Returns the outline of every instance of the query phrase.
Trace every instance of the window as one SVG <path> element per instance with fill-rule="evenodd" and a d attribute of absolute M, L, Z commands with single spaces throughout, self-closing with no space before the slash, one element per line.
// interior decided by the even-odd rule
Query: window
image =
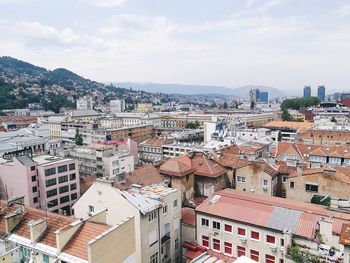
<path fill-rule="evenodd" d="M 238 232 L 237 230 L 239 236 L 246 236 L 246 230 L 242 228 L 238 228 Z"/>
<path fill-rule="evenodd" d="M 275 237 L 270 235 L 266 235 L 266 242 L 270 244 L 275 244 Z"/>
<path fill-rule="evenodd" d="M 246 179 L 245 181 L 246 178 L 243 176 L 237 176 L 237 182 L 245 183 Z"/>
<path fill-rule="evenodd" d="M 75 163 L 71 163 L 70 165 L 69 163 L 69 171 L 75 170 Z"/>
<path fill-rule="evenodd" d="M 289 188 L 295 188 L 295 184 L 294 181 L 291 181 L 289 186 L 291 187 Z"/>
<path fill-rule="evenodd" d="M 32 186 L 32 191 L 33 193 L 37 192 L 37 187 L 35 185 L 33 188 Z"/>
<path fill-rule="evenodd" d="M 47 198 L 57 195 L 57 189 L 53 189 L 51 190 L 50 190 L 46 192 L 47 194 Z"/>
<path fill-rule="evenodd" d="M 71 200 L 73 200 L 77 199 L 77 193 L 73 193 L 72 195 L 71 193 Z"/>
<path fill-rule="evenodd" d="M 245 256 L 246 248 L 241 246 L 237 246 L 237 257 Z"/>
<path fill-rule="evenodd" d="M 250 250 L 250 258 L 255 261 L 258 262 L 259 262 L 259 252 L 255 250 Z"/>
<path fill-rule="evenodd" d="M 286 176 L 282 176 L 282 183 L 286 183 L 287 179 L 287 177 Z"/>
<path fill-rule="evenodd" d="M 47 255 L 43 255 L 43 263 L 49 263 L 49 256 Z"/>
<path fill-rule="evenodd" d="M 60 198 L 60 204 L 65 204 L 63 203 L 69 202 L 70 198 L 70 196 L 68 195 L 66 196 L 64 196 Z"/>
<path fill-rule="evenodd" d="M 265 187 L 268 185 L 268 180 L 264 179 L 262 182 L 262 186 Z"/>
<path fill-rule="evenodd" d="M 46 187 L 50 187 L 51 186 L 56 185 L 57 181 L 56 178 L 51 179 L 46 180 L 45 184 L 46 182 Z"/>
<path fill-rule="evenodd" d="M 66 176 L 62 176 L 58 178 L 60 184 L 61 183 L 68 182 L 68 175 L 64 175 Z"/>
<path fill-rule="evenodd" d="M 218 239 L 214 239 L 213 237 L 213 250 L 215 250 L 220 252 L 220 240 Z"/>
<path fill-rule="evenodd" d="M 151 256 L 150 259 L 150 263 L 158 263 L 158 252 L 157 252 Z"/>
<path fill-rule="evenodd" d="M 202 218 L 201 221 L 201 225 L 204 226 L 209 227 L 209 220 L 204 218 Z"/>
<path fill-rule="evenodd" d="M 50 169 L 46 169 L 45 172 L 45 176 L 49 176 L 55 174 L 56 172 L 56 168 L 48 168 Z"/>
<path fill-rule="evenodd" d="M 318 186 L 316 185 L 306 184 L 305 187 L 305 191 L 312 192 L 318 192 Z"/>
<path fill-rule="evenodd" d="M 70 185 L 70 189 L 71 191 L 77 189 L 77 187 L 76 183 L 74 183 Z"/>
<path fill-rule="evenodd" d="M 280 240 L 280 246 L 283 247 L 284 247 L 284 239 L 282 237 Z"/>
<path fill-rule="evenodd" d="M 64 166 L 60 166 L 57 168 L 58 172 L 58 173 L 62 173 L 67 171 L 68 170 L 67 165 L 62 165 Z"/>
<path fill-rule="evenodd" d="M 207 236 L 202 236 L 202 244 L 203 246 L 208 248 L 209 246 L 209 237 Z"/>
<path fill-rule="evenodd" d="M 220 230 L 220 222 L 213 221 L 212 224 L 213 229 Z"/>
<path fill-rule="evenodd" d="M 251 239 L 258 240 L 260 239 L 260 235 L 259 232 L 253 231 L 251 231 Z"/>
<path fill-rule="evenodd" d="M 178 200 L 176 200 L 178 199 L 174 200 L 173 205 L 174 208 L 177 208 L 178 204 Z"/>
<path fill-rule="evenodd" d="M 33 199 L 33 203 L 38 203 L 38 197 L 34 197 Z"/>
<path fill-rule="evenodd" d="M 67 186 L 63 186 L 59 188 L 59 192 L 60 194 L 65 193 L 69 191 L 69 189 L 68 184 Z"/>
<path fill-rule="evenodd" d="M 33 182 L 37 181 L 36 180 L 36 176 L 31 176 L 32 183 Z"/>
<path fill-rule="evenodd" d="M 225 224 L 224 228 L 226 232 L 232 233 L 232 225 Z"/>
<path fill-rule="evenodd" d="M 47 203 L 47 207 L 50 208 L 54 207 L 58 205 L 58 201 L 59 200 L 55 199 L 53 200 L 52 200 Z"/>
<path fill-rule="evenodd" d="M 267 255 L 266 253 L 265 258 L 266 259 L 265 263 L 275 263 L 275 257 L 271 255 Z"/>
<path fill-rule="evenodd" d="M 76 174 L 74 173 L 69 175 L 71 181 L 76 179 Z"/>
<path fill-rule="evenodd" d="M 94 206 L 90 205 L 89 206 L 89 212 L 92 213 L 94 212 Z"/>
<path fill-rule="evenodd" d="M 227 254 L 232 255 L 232 244 L 228 242 L 224 242 L 224 253 Z"/>
<path fill-rule="evenodd" d="M 157 243 L 158 241 L 158 234 L 156 229 L 153 229 L 149 231 L 149 243 L 150 247 Z"/>
<path fill-rule="evenodd" d="M 179 241 L 177 237 L 175 240 L 175 249 L 176 251 L 179 247 Z"/>
<path fill-rule="evenodd" d="M 35 166 L 31 166 L 31 171 L 35 171 Z"/>
<path fill-rule="evenodd" d="M 167 210 L 167 206 L 166 204 L 163 208 L 163 214 L 166 214 L 168 209 Z"/>
<path fill-rule="evenodd" d="M 149 215 L 149 222 L 153 221 L 156 217 L 156 211 L 152 211 L 154 212 L 150 212 Z"/>

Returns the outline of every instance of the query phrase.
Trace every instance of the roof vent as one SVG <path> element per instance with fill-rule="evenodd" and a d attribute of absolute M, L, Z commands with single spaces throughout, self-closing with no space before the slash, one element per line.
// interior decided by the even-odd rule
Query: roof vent
<path fill-rule="evenodd" d="M 215 195 L 208 201 L 210 202 L 208 202 L 210 206 L 214 205 L 221 197 L 220 195 Z"/>

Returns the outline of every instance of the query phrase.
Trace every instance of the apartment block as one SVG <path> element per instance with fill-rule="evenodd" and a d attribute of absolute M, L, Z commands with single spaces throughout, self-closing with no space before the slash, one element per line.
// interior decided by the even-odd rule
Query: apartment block
<path fill-rule="evenodd" d="M 25 207 L 16 200 L 10 200 L 7 202 L 1 201 L 0 230 L 2 234 L 0 240 L 0 258 L 2 262 L 11 262 L 18 263 L 22 262 L 61 263 L 112 263 L 119 262 L 124 263 L 131 262 L 135 262 L 135 251 L 134 218 L 126 218 L 115 225 L 111 226 L 106 224 L 106 210 L 99 211 L 83 218 L 77 219 L 44 211 L 44 210 Z M 123 245 L 120 245 L 120 240 L 123 240 Z"/>
<path fill-rule="evenodd" d="M 328 210 L 326 207 L 253 193 L 239 191 L 231 189 L 225 189 L 214 194 L 196 208 L 196 237 L 198 244 L 212 252 L 233 258 L 246 256 L 258 262 L 277 263 L 294 262 L 296 256 L 304 262 L 309 262 L 310 258 L 332 262 L 342 262 L 344 246 L 339 243 L 343 224 L 349 223 L 350 215 L 346 213 L 342 213 Z"/>
<path fill-rule="evenodd" d="M 180 230 L 181 208 L 181 192 L 177 189 L 168 188 L 161 184 L 149 185 L 150 186 L 133 185 L 128 191 L 120 190 L 114 186 L 114 182 L 101 179 L 97 179 L 74 205 L 74 212 L 76 217 L 84 217 L 89 213 L 101 209 L 108 208 L 107 223 L 114 224 L 126 217 L 135 217 L 136 262 L 146 262 L 180 262 L 181 239 Z"/>
<path fill-rule="evenodd" d="M 47 155 L 43 155 L 32 158 L 26 155 L 15 157 L 12 161 L 0 164 L 0 175 L 2 199 L 6 199 L 14 197 L 24 196 L 24 204 L 27 206 L 44 209 L 61 214 L 71 215 L 71 205 L 80 197 L 79 172 L 78 161 L 68 158 L 64 158 Z"/>
<path fill-rule="evenodd" d="M 164 145 L 169 141 L 165 140 L 156 138 L 151 138 L 146 140 L 139 144 L 139 155 L 142 163 L 158 163 L 163 159 L 162 152 L 162 145 Z"/>

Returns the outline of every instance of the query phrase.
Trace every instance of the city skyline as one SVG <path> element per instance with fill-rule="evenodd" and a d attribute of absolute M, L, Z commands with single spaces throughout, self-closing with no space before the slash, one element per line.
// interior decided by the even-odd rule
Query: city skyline
<path fill-rule="evenodd" d="M 152 1 L 146 3 L 132 0 L 72 1 L 53 1 L 47 2 L 38 0 L 22 1 L 0 0 L 0 7 L 3 11 L 0 26 L 1 37 L 0 46 L 3 55 L 11 56 L 53 69 L 59 67 L 64 67 L 86 77 L 99 81 L 121 81 L 218 85 L 233 88 L 251 84 L 272 86 L 292 95 L 301 95 L 303 86 L 308 85 L 312 86 L 325 85 L 328 93 L 339 91 L 346 91 L 350 77 L 345 70 L 350 67 L 349 57 L 350 52 L 348 32 L 350 28 L 350 5 L 345 1 L 334 1 L 330 2 L 274 0 L 266 1 L 224 1 L 219 4 L 208 1 L 184 1 L 176 3 Z"/>

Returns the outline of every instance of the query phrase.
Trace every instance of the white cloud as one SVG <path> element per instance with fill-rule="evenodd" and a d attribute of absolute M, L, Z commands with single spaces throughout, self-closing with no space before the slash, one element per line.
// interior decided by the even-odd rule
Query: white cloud
<path fill-rule="evenodd" d="M 347 4 L 342 6 L 338 9 L 338 13 L 344 16 L 350 16 L 350 4 Z"/>
<path fill-rule="evenodd" d="M 126 0 L 80 0 L 81 2 L 85 2 L 90 4 L 93 5 L 100 7 L 106 7 L 106 8 L 110 7 L 114 7 L 122 5 Z"/>
<path fill-rule="evenodd" d="M 266 13 L 271 10 L 271 9 L 283 4 L 287 2 L 289 0 L 268 0 L 268 1 L 258 8 L 257 7 L 257 12 L 262 14 L 265 13 Z"/>

